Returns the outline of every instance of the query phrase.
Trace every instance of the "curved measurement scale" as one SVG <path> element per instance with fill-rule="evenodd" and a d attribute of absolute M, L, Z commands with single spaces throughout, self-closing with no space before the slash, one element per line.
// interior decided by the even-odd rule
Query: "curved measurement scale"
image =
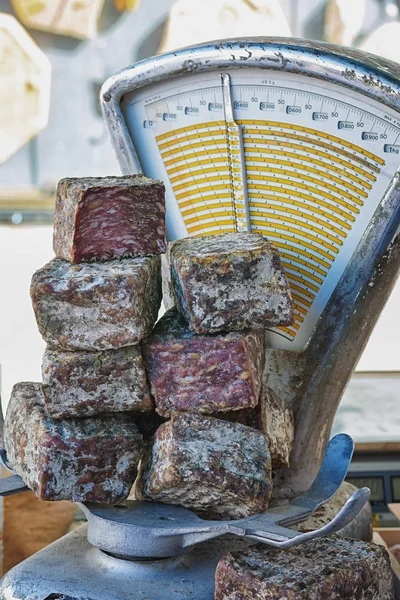
<path fill-rule="evenodd" d="M 101 96 L 105 122 L 123 173 L 141 172 L 162 179 L 166 185 L 168 238 L 174 239 L 190 235 L 209 235 L 225 231 L 258 230 L 279 247 L 295 302 L 296 320 L 293 326 L 266 332 L 264 377 L 270 387 L 295 413 L 295 438 L 289 468 L 275 472 L 273 498 L 291 498 L 305 491 L 318 471 L 339 400 L 400 271 L 400 65 L 354 50 L 313 41 L 275 38 L 211 42 L 147 59 L 114 75 L 103 86 Z"/>
<path fill-rule="evenodd" d="M 317 322 L 357 246 L 362 238 L 400 163 L 400 117 L 397 112 L 356 92 L 306 76 L 257 68 L 243 68 L 225 72 L 221 70 L 184 76 L 148 86 L 125 95 L 121 107 L 143 170 L 148 175 L 167 182 L 167 226 L 169 238 L 248 230 L 260 232 L 279 248 L 290 283 L 295 305 L 296 320 L 293 326 L 277 328 L 269 332 L 269 344 L 276 348 L 298 350 L 304 349 Z"/>

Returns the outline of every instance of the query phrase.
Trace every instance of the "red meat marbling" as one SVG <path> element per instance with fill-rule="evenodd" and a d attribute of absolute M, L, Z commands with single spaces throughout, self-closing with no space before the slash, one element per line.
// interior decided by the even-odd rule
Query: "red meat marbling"
<path fill-rule="evenodd" d="M 162 182 L 150 179 L 141 174 L 121 177 L 101 177 L 69 178 L 63 179 L 58 183 L 55 215 L 53 245 L 56 257 L 75 263 L 91 261 L 110 260 L 114 258 L 148 256 L 164 253 L 166 249 L 165 232 L 165 190 Z"/>
<path fill-rule="evenodd" d="M 143 353 L 152 394 L 159 414 L 166 416 L 173 411 L 186 411 L 207 414 L 256 406 L 260 392 L 262 375 L 264 364 L 264 332 L 259 330 L 226 333 L 210 336 L 198 335 L 189 330 L 186 322 L 176 309 L 170 309 L 158 322 L 151 335 L 143 344 Z"/>

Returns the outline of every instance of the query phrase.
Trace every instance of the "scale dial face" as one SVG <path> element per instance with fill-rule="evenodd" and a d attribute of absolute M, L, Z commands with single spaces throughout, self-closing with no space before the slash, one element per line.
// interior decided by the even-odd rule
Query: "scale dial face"
<path fill-rule="evenodd" d="M 254 68 L 194 74 L 164 81 L 126 94 L 121 107 L 144 173 L 165 182 L 167 195 L 167 232 L 169 239 L 247 230 L 264 234 L 279 250 L 292 290 L 296 320 L 292 326 L 276 328 L 268 332 L 268 343 L 275 348 L 301 350 L 305 348 L 315 326 L 357 246 L 362 238 L 400 163 L 400 114 L 378 102 L 336 84 L 300 75 Z"/>

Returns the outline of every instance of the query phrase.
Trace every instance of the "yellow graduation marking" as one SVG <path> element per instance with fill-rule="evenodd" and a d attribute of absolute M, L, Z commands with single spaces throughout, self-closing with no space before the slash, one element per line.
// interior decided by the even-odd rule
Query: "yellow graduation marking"
<path fill-rule="evenodd" d="M 372 185 L 363 181 L 347 172 L 343 174 L 343 170 L 318 160 L 309 161 L 308 157 L 302 157 L 295 153 L 285 152 L 281 151 L 271 152 L 271 154 L 277 154 L 290 158 L 299 159 L 323 166 L 326 170 L 325 172 L 315 168 L 308 164 L 304 165 L 300 163 L 282 159 L 266 158 L 259 155 L 259 151 L 256 151 L 257 157 L 256 161 L 284 166 L 315 174 L 321 178 L 329 179 L 345 187 L 366 198 L 369 196 L 367 190 L 372 189 Z M 215 156 L 211 159 L 207 150 L 208 159 L 202 160 L 198 160 L 198 154 L 185 155 L 180 161 L 172 159 L 164 163 L 167 167 L 174 164 L 174 168 L 166 168 L 168 174 L 170 175 L 191 169 L 191 173 L 201 172 L 201 167 L 213 164 L 225 163 L 224 169 L 229 169 L 228 161 L 228 157 Z M 269 166 L 249 165 L 246 160 L 246 173 L 251 173 L 270 172 Z M 348 178 L 361 184 L 365 189 L 360 188 L 345 180 L 335 176 L 330 171 L 341 173 Z M 296 173 L 293 173 L 293 176 L 302 177 Z M 176 166 L 178 162 L 182 162 L 181 166 Z M 215 150 L 220 155 L 220 149 Z M 287 172 L 292 174 L 292 171 Z"/>
<path fill-rule="evenodd" d="M 258 125 L 264 127 L 275 127 L 297 131 L 325 139 L 338 144 L 358 153 L 374 161 L 383 166 L 386 162 L 384 160 L 363 148 L 336 136 L 317 130 L 298 125 L 272 121 L 250 120 L 242 120 L 237 122 L 242 125 Z"/>
<path fill-rule="evenodd" d="M 209 210 L 207 211 L 218 210 L 221 208 L 230 208 L 233 215 L 233 206 L 231 202 L 218 202 L 220 203 L 212 204 L 206 204 L 203 206 L 199 206 L 196 210 L 197 212 Z M 182 210 L 181 212 L 182 216 L 186 216 L 195 212 L 194 210 Z M 189 202 L 185 204 L 193 205 L 191 204 L 193 203 Z M 211 213 L 213 217 L 215 213 Z"/>
<path fill-rule="evenodd" d="M 263 225 L 268 230 L 270 228 L 277 229 L 292 233 L 293 235 L 304 237 L 314 242 L 319 245 L 323 246 L 335 254 L 339 254 L 339 249 L 327 242 L 299 228 L 278 223 L 270 223 L 254 219 L 252 222 L 257 225 Z M 335 259 L 332 255 L 320 248 L 315 248 L 315 246 L 311 246 L 314 250 L 331 260 Z M 301 243 L 306 243 L 301 240 Z"/>
<path fill-rule="evenodd" d="M 180 208 L 184 208 L 188 206 L 192 206 L 194 207 L 198 204 L 207 202 L 211 201 L 214 202 L 221 198 L 231 198 L 231 194 L 229 193 L 219 193 L 217 196 L 213 195 L 204 196 L 194 199 L 183 201 L 184 202 L 179 202 L 179 206 Z M 213 205 L 215 206 L 219 206 L 219 202 L 218 205 Z M 232 209 L 233 207 L 232 203 L 231 201 Z"/>
<path fill-rule="evenodd" d="M 270 185 L 265 185 L 259 184 L 255 187 L 250 184 L 248 186 L 249 197 L 251 191 L 257 194 L 260 190 L 273 191 L 280 195 L 283 194 L 291 196 L 295 195 L 298 197 L 313 203 L 317 202 L 322 205 L 325 206 L 335 212 L 337 212 L 342 216 L 351 219 L 344 211 L 340 210 L 337 206 L 327 203 L 305 193 L 294 190 L 287 189 Z M 355 214 L 359 214 L 359 209 L 337 198 L 331 199 L 326 193 L 324 196 L 340 205 L 345 209 Z M 262 197 L 268 197 L 268 194 L 258 194 Z M 288 180 L 286 185 L 291 186 L 291 182 Z M 250 201 L 252 201 L 251 196 Z M 276 196 L 274 196 L 275 200 Z"/>
<path fill-rule="evenodd" d="M 205 237 L 210 236 L 215 234 L 208 232 L 210 231 L 201 231 L 201 232 L 193 234 L 194 235 L 197 237 Z M 232 232 L 236 232 L 236 228 L 222 227 L 220 227 L 217 233 L 224 232 L 228 232 L 226 233 Z"/>
<path fill-rule="evenodd" d="M 285 269 L 295 269 L 297 273 L 300 273 L 306 277 L 313 280 L 314 281 L 320 285 L 322 285 L 323 281 L 321 278 L 299 267 L 295 264 L 295 261 L 288 262 L 287 260 L 283 260 L 282 258 L 284 253 L 280 253 L 281 261 L 281 262 Z"/>
<path fill-rule="evenodd" d="M 275 219 L 279 221 L 279 223 L 290 223 L 302 229 L 308 229 L 312 231 L 329 240 L 335 244 L 342 246 L 343 244 L 342 240 L 338 240 L 337 237 L 333 236 L 329 233 L 322 229 L 313 226 L 309 224 L 286 215 L 282 215 L 266 211 L 262 212 L 256 212 L 250 210 L 250 215 L 256 217 L 265 219 L 269 223 L 271 227 L 275 226 L 275 221 L 272 220 Z M 342 236 L 346 238 L 347 236 L 341 232 Z"/>
<path fill-rule="evenodd" d="M 259 148 L 254 149 L 250 148 L 245 151 L 246 159 L 250 158 L 248 155 L 256 154 L 254 161 L 276 164 L 283 164 L 297 168 L 302 168 L 318 174 L 324 173 L 308 165 L 304 165 L 290 161 L 265 157 L 265 154 L 272 154 L 298 160 L 320 166 L 328 172 L 338 173 L 363 187 L 368 190 L 372 190 L 372 185 L 356 176 L 348 171 L 353 166 L 348 164 L 349 168 L 343 169 L 318 159 L 312 156 L 312 158 L 292 152 L 272 149 L 269 146 L 262 149 L 262 155 Z M 179 172 L 180 169 L 189 168 L 193 165 L 209 165 L 211 159 L 213 163 L 228 163 L 228 156 L 220 157 L 221 148 L 211 148 L 208 150 L 186 154 L 181 157 L 177 157 L 164 162 L 166 167 L 174 165 L 175 169 L 167 169 L 167 173 L 174 172 Z M 361 195 L 369 195 L 361 189 L 331 174 L 328 178 L 352 189 Z M 247 164 L 250 161 L 246 160 L 246 172 L 250 172 L 259 168 Z M 206 160 L 197 160 L 201 156 L 207 156 Z M 343 167 L 347 166 L 342 160 L 340 163 Z M 324 158 L 330 159 L 330 156 L 323 154 Z M 210 154 L 217 154 L 217 156 L 211 158 Z M 175 166 L 182 161 L 182 166 Z M 371 178 L 375 181 L 375 177 Z"/>
<path fill-rule="evenodd" d="M 294 283 L 292 283 L 292 278 L 290 272 L 289 274 L 288 272 L 287 277 L 290 283 L 290 287 L 291 291 L 292 289 L 309 298 L 310 298 L 312 302 L 315 298 L 315 294 L 307 290 L 306 290 L 301 286 L 299 286 Z"/>
<path fill-rule="evenodd" d="M 209 176 L 205 171 L 200 170 L 195 173 L 191 172 L 183 175 L 178 175 L 174 178 L 170 178 L 170 182 L 174 189 L 182 189 L 186 187 L 190 187 L 198 183 L 206 183 L 209 181 L 222 181 L 226 180 L 228 187 L 231 183 L 230 172 L 228 169 L 223 169 L 219 170 L 214 168 L 209 170 L 209 172 L 214 174 L 213 176 Z M 185 182 L 178 186 L 178 182 Z"/>
<path fill-rule="evenodd" d="M 310 243 L 303 239 L 299 239 L 298 237 L 290 236 L 284 233 L 280 233 L 272 231 L 268 228 L 264 222 L 256 222 L 255 225 L 260 229 L 266 231 L 266 237 L 276 237 L 280 239 L 283 239 L 300 244 L 306 248 L 323 256 L 332 262 L 335 258 L 320 248 Z M 331 265 L 321 259 L 319 255 L 317 256 L 313 256 L 313 260 L 323 266 L 325 266 L 329 269 Z M 292 233 L 289 228 L 281 228 L 288 231 Z M 299 232 L 295 232 L 294 235 L 295 235 Z"/>
<path fill-rule="evenodd" d="M 190 187 L 196 186 L 200 184 L 206 184 L 210 182 L 214 182 L 221 181 L 221 177 L 217 175 L 213 176 L 211 176 L 199 179 L 194 180 L 194 181 L 177 185 L 174 186 L 174 191 L 178 191 Z M 230 185 L 230 184 L 229 180 L 228 183 L 224 186 L 225 188 Z M 207 187 L 203 189 L 208 189 Z M 196 191 L 194 190 L 189 190 L 192 191 Z"/>
<path fill-rule="evenodd" d="M 376 177 L 357 166 L 339 157 L 332 153 L 332 147 L 330 153 L 322 152 L 314 148 L 305 147 L 305 146 L 291 142 L 268 140 L 261 138 L 247 138 L 244 134 L 243 138 L 245 153 L 246 155 L 251 152 L 251 148 L 246 147 L 248 143 L 252 143 L 256 145 L 256 153 L 258 154 L 265 151 L 261 147 L 266 146 L 270 149 L 272 145 L 276 145 L 280 147 L 286 147 L 293 150 L 299 150 L 307 153 L 311 155 L 316 155 L 341 165 L 347 169 L 355 172 L 363 176 L 371 181 L 376 181 Z M 215 147 L 217 144 L 225 146 L 227 155 L 228 155 L 226 134 L 221 134 L 220 139 L 205 140 L 195 143 L 191 143 L 176 147 L 172 150 L 170 145 L 164 144 L 163 147 L 170 149 L 160 152 L 162 157 L 172 157 L 179 153 L 193 152 L 194 148 Z M 205 155 L 210 154 L 204 151 L 198 155 Z M 201 139 L 198 135 L 192 138 L 197 140 Z M 181 138 L 186 144 L 187 138 Z M 176 161 L 169 161 L 171 164 Z M 298 139 L 295 135 L 293 139 Z M 219 148 L 219 153 L 222 151 Z"/>
<path fill-rule="evenodd" d="M 258 176 L 254 176 L 249 179 L 248 184 L 249 189 L 253 180 L 257 181 L 261 181 L 275 183 L 279 183 L 287 186 L 294 187 L 302 189 L 307 190 L 311 193 L 318 195 L 335 202 L 341 203 L 339 199 L 335 196 L 306 184 L 292 180 L 289 178 L 278 177 Z M 364 205 L 364 202 L 342 191 L 342 195 L 346 197 L 356 204 L 361 207 Z M 349 207 L 354 213 L 354 208 L 351 204 L 345 203 L 345 205 Z"/>
<path fill-rule="evenodd" d="M 287 243 L 283 244 L 279 241 L 280 239 L 284 239 L 293 243 L 300 244 L 310 249 L 317 253 L 319 249 L 309 245 L 304 240 L 300 240 L 275 232 L 271 231 L 267 231 L 264 235 L 268 238 L 269 237 L 279 238 L 278 241 L 273 240 L 273 244 L 278 247 L 286 249 L 301 255 L 317 263 L 322 267 L 326 269 L 326 271 L 322 271 L 320 268 L 319 270 L 325 277 L 331 266 L 331 264 L 323 260 L 319 255 L 311 254 L 305 250 L 301 247 L 293 246 Z M 255 230 L 260 229 L 265 231 L 265 226 L 257 227 L 256 225 Z M 313 265 L 314 271 L 319 269 Z"/>
<path fill-rule="evenodd" d="M 269 149 L 274 145 L 304 152 L 306 152 L 311 155 L 315 155 L 338 164 L 349 170 L 357 173 L 374 182 L 376 181 L 376 177 L 357 166 L 341 158 L 335 156 L 334 154 L 320 151 L 314 148 L 309 148 L 293 142 L 288 142 L 277 140 L 264 140 L 261 138 L 255 139 L 251 138 L 247 139 L 244 136 L 244 141 L 245 153 L 246 155 L 251 152 L 251 148 L 247 148 L 246 144 L 251 143 L 256 144 L 256 154 L 263 152 L 262 145 L 266 145 Z"/>
<path fill-rule="evenodd" d="M 289 209 L 285 207 L 264 204 L 264 211 L 251 211 L 255 203 L 251 203 L 250 208 L 250 214 L 254 216 L 260 216 L 264 218 L 281 219 L 285 221 L 289 221 L 300 225 L 304 224 L 307 228 L 307 223 L 305 224 L 300 220 L 290 217 L 284 217 L 278 212 L 270 212 L 272 209 L 293 215 L 293 217 L 302 217 L 303 219 L 317 223 L 341 236 L 342 238 L 346 239 L 347 233 L 324 221 L 301 211 L 298 211 L 294 208 Z M 336 237 L 332 236 L 328 232 L 323 234 L 330 239 L 342 245 L 342 244 Z M 317 231 L 317 228 L 310 226 L 310 228 Z"/>
<path fill-rule="evenodd" d="M 300 326 L 298 323 L 295 322 L 287 328 L 290 331 L 294 329 L 297 330 L 301 327 Z M 279 330 L 282 326 L 278 326 Z M 294 331 L 293 334 L 294 335 L 295 335 Z"/>
<path fill-rule="evenodd" d="M 310 308 L 312 304 L 313 303 L 294 293 L 291 293 L 293 299 L 296 300 L 297 303 L 300 303 L 304 305 L 308 308 Z"/>
<path fill-rule="evenodd" d="M 291 281 L 295 281 L 299 283 L 303 287 L 307 289 L 313 290 L 317 294 L 319 290 L 319 287 L 315 285 L 301 277 L 289 271 L 287 271 L 287 276 Z"/>
<path fill-rule="evenodd" d="M 321 181 L 307 175 L 303 174 L 294 173 L 285 169 L 279 169 L 260 167 L 261 168 L 247 167 L 246 170 L 247 174 L 256 173 L 256 175 L 251 175 L 248 180 L 271 181 L 279 181 L 279 179 L 266 176 L 261 176 L 257 173 L 275 173 L 279 175 L 285 175 L 289 177 L 295 177 L 312 183 L 316 185 L 322 185 L 337 194 L 341 194 L 357 204 L 362 205 L 362 202 L 344 190 L 338 188 L 324 181 Z M 172 169 L 178 173 L 178 175 L 169 178 L 171 184 L 177 181 L 183 181 L 200 176 L 206 173 L 212 173 L 225 174 L 229 175 L 230 171 L 229 167 L 224 165 L 222 168 L 210 167 L 202 169 L 194 169 L 187 171 L 189 167 Z M 350 186 L 365 198 L 369 195 L 365 192 L 361 191 L 359 193 L 355 186 Z M 232 170 L 239 173 L 240 169 L 233 168 Z M 346 186 L 345 182 L 340 182 L 340 185 Z M 172 170 L 166 170 L 170 174 Z M 290 161 L 286 163 L 290 166 Z M 182 173 L 183 169 L 187 172 Z M 322 172 L 313 169 L 319 173 Z M 209 160 L 206 164 L 210 164 Z"/>
<path fill-rule="evenodd" d="M 265 203 L 250 201 L 250 208 L 273 209 L 284 211 L 282 212 L 298 213 L 305 218 L 321 223 L 322 221 L 302 211 L 306 210 L 310 211 L 314 214 L 319 214 L 329 220 L 343 227 L 348 230 L 351 230 L 351 225 L 345 221 L 328 212 L 316 207 L 310 207 L 304 203 L 292 199 L 273 196 L 262 196 L 275 201 L 276 204 Z M 282 204 L 289 204 L 290 209 L 280 205 Z M 294 207 L 300 207 L 300 211 Z M 354 222 L 354 217 L 352 217 L 352 221 Z M 338 230 L 338 232 L 342 230 Z"/>
<path fill-rule="evenodd" d="M 286 190 L 272 186 L 265 186 L 269 190 L 274 191 L 276 190 L 279 195 L 266 194 L 264 193 L 255 195 L 254 198 L 267 199 L 274 201 L 274 202 L 285 203 L 307 209 L 313 212 L 317 212 L 320 210 L 325 213 L 322 209 L 316 208 L 305 203 L 296 200 L 292 198 L 293 194 L 290 190 Z M 317 206 L 323 206 L 329 209 L 334 213 L 331 217 L 334 221 L 350 230 L 352 225 L 335 216 L 335 214 L 338 214 L 352 223 L 355 223 L 355 217 L 337 207 L 318 198 L 314 198 L 302 193 L 298 193 L 297 196 Z M 259 207 L 264 208 L 269 205 L 266 203 L 257 202 L 250 197 L 250 207 Z M 282 194 L 288 194 L 288 198 L 283 197 Z M 257 192 L 258 188 L 253 191 Z M 356 209 L 358 214 L 359 211 Z"/>
<path fill-rule="evenodd" d="M 293 306 L 294 310 L 299 312 L 305 316 L 307 315 L 308 311 L 301 306 L 296 303 L 293 303 Z"/>
<path fill-rule="evenodd" d="M 201 168 L 195 170 L 197 171 L 202 171 L 201 166 L 210 165 L 210 159 L 202 160 L 195 160 L 190 162 L 186 162 L 186 157 L 181 160 L 185 160 L 185 163 L 180 166 L 175 166 L 174 168 L 166 169 L 168 174 L 171 175 L 175 174 L 187 169 L 191 168 L 192 166 Z M 212 164 L 225 163 L 229 162 L 227 157 L 216 157 L 212 159 Z M 178 161 L 172 160 L 167 162 L 171 164 L 176 165 Z M 229 169 L 229 166 L 225 167 Z M 193 156 L 197 158 L 194 154 Z"/>
<path fill-rule="evenodd" d="M 315 259 L 312 255 L 301 249 L 296 248 L 288 244 L 284 244 L 274 240 L 272 244 L 280 249 L 280 256 L 286 258 L 294 263 L 300 264 L 311 270 L 320 274 L 324 279 L 330 267 L 328 264 L 325 269 L 321 269 L 321 268 L 311 263 L 300 258 L 298 254 L 305 257 L 315 261 Z M 295 256 L 284 251 L 290 251 L 296 254 Z"/>
<path fill-rule="evenodd" d="M 224 130 L 226 125 L 226 120 L 221 121 L 213 121 L 204 123 L 196 124 L 175 130 L 162 134 L 156 137 L 157 142 L 163 140 L 170 138 L 174 138 L 176 136 L 187 132 L 196 131 L 199 129 L 205 129 L 213 127 L 222 127 Z"/>
<path fill-rule="evenodd" d="M 206 138 L 213 138 L 213 140 L 217 139 L 221 137 L 226 142 L 226 132 L 224 128 L 223 130 L 207 131 L 202 132 L 199 136 L 199 133 L 194 133 L 181 138 L 175 138 L 164 143 L 158 144 L 159 149 L 162 150 L 166 148 L 171 148 L 178 145 L 183 142 L 186 144 L 188 142 Z"/>
<path fill-rule="evenodd" d="M 184 193 L 178 194 L 177 193 L 176 198 L 179 202 L 179 200 L 184 198 L 185 199 L 192 195 L 198 195 L 205 192 L 208 193 L 211 191 L 226 190 L 227 188 L 227 184 L 219 184 L 221 185 L 216 185 L 190 190 Z"/>
<path fill-rule="evenodd" d="M 270 158 L 266 159 L 262 157 L 259 162 L 267 162 L 268 164 L 274 164 L 291 168 L 291 169 L 309 172 L 314 174 L 323 179 L 328 179 L 355 192 L 364 197 L 368 197 L 368 192 L 336 176 L 315 168 L 308 164 L 304 165 L 300 163 L 281 159 L 276 159 Z M 246 164 L 246 172 L 249 173 L 270 172 L 270 167 L 262 166 L 252 166 Z M 296 177 L 302 177 L 303 175 L 296 172 L 288 171 Z M 298 160 L 300 158 L 298 154 L 293 153 L 292 157 Z M 368 190 L 372 187 L 370 184 L 365 183 L 363 184 Z M 282 171 L 282 169 L 275 170 L 274 168 L 273 172 Z M 334 170 L 339 171 L 339 168 Z"/>
<path fill-rule="evenodd" d="M 235 222 L 232 218 L 230 221 L 223 222 L 219 221 L 207 223 L 187 228 L 188 233 L 210 229 L 217 228 L 227 229 L 228 230 L 234 232 L 236 231 Z"/>
<path fill-rule="evenodd" d="M 184 153 L 188 149 L 200 148 L 209 147 L 216 147 L 218 143 L 224 147 L 218 149 L 219 154 L 223 151 L 227 152 L 226 138 L 225 137 L 222 139 L 217 141 L 215 140 L 204 140 L 174 149 L 175 150 L 170 150 L 160 153 L 162 157 L 174 156 L 179 153 Z M 203 154 L 209 154 L 209 152 L 204 151 Z M 197 135 L 195 139 L 200 139 Z"/>
<path fill-rule="evenodd" d="M 230 215 L 228 212 L 218 211 L 220 212 L 216 212 L 211 215 L 204 214 L 200 215 L 198 213 L 195 217 L 188 219 L 185 220 L 185 224 L 190 224 L 195 222 L 199 223 L 204 220 L 208 220 L 207 219 L 220 217 L 225 218 L 227 217 L 230 218 L 230 221 L 234 222 L 234 218 L 231 213 Z"/>
<path fill-rule="evenodd" d="M 258 172 L 265 173 L 274 173 L 278 175 L 284 175 L 290 179 L 292 178 L 298 178 L 304 181 L 308 181 L 314 185 L 321 186 L 347 198 L 360 206 L 361 206 L 365 203 L 346 191 L 347 190 L 340 189 L 324 181 L 318 180 L 305 174 L 298 174 L 282 169 L 268 168 L 270 169 L 259 169 Z M 250 180 L 280 181 L 281 179 L 255 174 L 249 177 Z M 246 169 L 247 173 L 253 173 L 254 169 Z M 293 179 L 293 184 L 297 183 Z M 369 196 L 366 193 L 364 197 Z M 308 189 L 314 189 L 313 187 Z"/>
<path fill-rule="evenodd" d="M 246 132 L 247 134 L 267 136 L 268 137 L 283 138 L 286 140 L 294 140 L 297 142 L 302 142 L 311 146 L 310 151 L 311 153 L 315 146 L 323 148 L 329 152 L 329 154 L 338 154 L 358 163 L 364 167 L 378 174 L 380 173 L 380 168 L 371 164 L 366 160 L 354 155 L 349 152 L 330 145 L 330 144 L 317 140 L 312 139 L 297 135 L 284 132 L 268 130 L 264 132 L 260 132 L 256 130 L 251 130 Z M 247 141 L 253 142 L 263 138 L 248 138 Z M 303 150 L 308 149 L 308 146 L 302 146 Z"/>
<path fill-rule="evenodd" d="M 207 150 L 203 150 L 192 153 L 185 154 L 182 156 L 177 156 L 167 161 L 163 161 L 165 166 L 175 165 L 181 162 L 185 162 L 191 159 L 197 160 L 197 158 L 203 156 L 207 156 L 206 162 L 210 165 L 210 160 L 216 160 L 216 158 L 220 157 L 221 161 L 226 162 L 228 161 L 228 157 L 227 152 L 221 159 L 221 149 L 211 144 Z M 191 150 L 192 146 L 190 145 L 186 147 Z M 212 156 L 214 157 L 210 157 L 216 153 L 217 157 Z M 227 151 L 227 147 L 225 144 L 225 151 Z M 208 145 L 204 144 L 200 146 Z"/>

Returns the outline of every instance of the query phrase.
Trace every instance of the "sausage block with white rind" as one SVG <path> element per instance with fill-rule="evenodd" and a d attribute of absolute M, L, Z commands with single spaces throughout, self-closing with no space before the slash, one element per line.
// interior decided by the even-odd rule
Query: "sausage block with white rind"
<path fill-rule="evenodd" d="M 376 545 L 356 540 L 335 537 L 320 539 L 285 550 L 270 548 L 264 545 L 256 545 L 240 552 L 230 553 L 219 562 L 216 571 L 215 600 L 238 600 L 254 598 L 258 600 L 338 600 L 343 599 L 354 600 L 394 600 L 393 577 L 388 554 L 385 549 Z"/>
<path fill-rule="evenodd" d="M 286 406 L 283 402 L 271 389 L 264 385 L 262 385 L 258 404 L 254 409 L 248 408 L 216 414 L 217 417 L 258 429 L 264 433 L 268 440 L 273 469 L 277 469 L 286 467 L 290 467 L 290 454 L 293 446 L 294 436 L 294 415 L 292 409 Z"/>
<path fill-rule="evenodd" d="M 42 364 L 43 392 L 47 410 L 52 417 L 57 419 L 77 417 L 85 417 L 107 413 L 131 412 L 137 414 L 151 411 L 153 407 L 140 346 L 140 345 L 99 352 L 65 352 L 46 348 Z"/>
<path fill-rule="evenodd" d="M 262 512 L 267 508 L 271 492 L 271 462 L 266 439 L 261 432 L 251 428 L 209 417 L 184 413 L 175 413 L 169 421 L 158 428 L 151 445 L 147 448 L 136 487 L 139 497 L 169 504 L 177 504 L 197 512 L 201 517 L 218 519 L 238 519 Z"/>
<path fill-rule="evenodd" d="M 74 265 L 59 259 L 54 259 L 36 272 L 33 276 L 31 286 L 31 297 L 39 331 L 46 342 L 53 348 L 70 351 L 86 350 L 91 351 L 99 351 L 138 344 L 145 336 L 149 335 L 156 320 L 161 302 L 161 283 L 160 256 L 133 259 L 115 260 L 106 262 Z"/>
<path fill-rule="evenodd" d="M 293 305 L 288 282 L 280 261 L 279 252 L 262 235 L 255 233 L 229 233 L 213 236 L 185 238 L 169 244 L 168 253 L 171 270 L 171 283 L 177 308 L 188 322 L 189 328 L 197 333 L 210 334 L 218 332 L 248 329 L 263 329 L 275 326 L 293 324 Z"/>
<path fill-rule="evenodd" d="M 143 446 L 142 437 L 131 419 L 124 417 L 114 417 L 78 419 L 55 421 L 48 413 L 45 406 L 40 383 L 19 383 L 14 386 L 7 410 L 4 427 L 4 442 L 9 464 L 29 488 L 33 490 L 39 499 L 48 501 L 63 500 L 112 504 L 119 503 L 126 499 L 135 480 Z"/>

